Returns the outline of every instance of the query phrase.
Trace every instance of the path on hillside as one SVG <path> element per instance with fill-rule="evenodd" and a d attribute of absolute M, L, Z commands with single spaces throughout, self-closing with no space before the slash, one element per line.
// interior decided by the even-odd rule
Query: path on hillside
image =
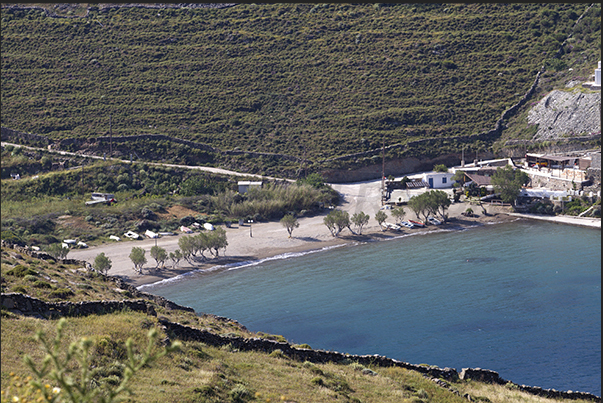
<path fill-rule="evenodd" d="M 171 167 L 204 171 L 219 174 L 236 176 L 260 178 L 272 180 L 283 180 L 292 182 L 293 180 L 260 175 L 248 173 L 244 173 L 206 166 L 193 166 L 173 164 L 164 163 L 148 162 L 144 161 L 145 164 L 159 166 Z M 1 142 L 1 146 L 13 145 L 11 146 L 20 147 L 36 151 L 41 151 L 64 155 L 68 155 L 76 157 L 81 157 L 94 159 L 114 161 L 124 163 L 130 163 L 130 161 L 113 158 L 107 158 L 95 155 L 72 152 L 41 148 L 39 147 L 31 147 L 13 143 Z"/>

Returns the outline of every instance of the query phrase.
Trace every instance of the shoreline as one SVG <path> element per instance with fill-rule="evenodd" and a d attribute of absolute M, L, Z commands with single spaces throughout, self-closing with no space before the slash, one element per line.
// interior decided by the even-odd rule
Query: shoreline
<path fill-rule="evenodd" d="M 230 248 L 239 250 L 239 247 L 229 245 L 226 250 L 227 254 L 218 258 L 210 259 L 197 265 L 190 265 L 186 262 L 182 263 L 175 269 L 167 268 L 155 273 L 149 272 L 142 275 L 133 274 L 119 276 L 125 281 L 143 291 L 159 283 L 173 280 L 197 273 L 224 270 L 239 266 L 254 265 L 266 260 L 286 259 L 294 255 L 300 255 L 320 252 L 336 247 L 344 247 L 362 243 L 386 241 L 408 236 L 425 235 L 430 233 L 459 231 L 494 224 L 516 221 L 520 219 L 501 212 L 487 215 L 479 215 L 475 217 L 451 217 L 448 222 L 438 226 L 430 225 L 425 227 L 399 231 L 381 230 L 375 226 L 359 235 L 350 234 L 348 230 L 344 230 L 344 234 L 334 238 L 329 234 L 328 238 L 319 240 L 315 238 L 310 240 L 306 237 L 293 235 L 287 242 L 291 242 L 295 244 L 290 246 L 281 242 L 268 248 L 255 249 L 252 254 L 241 256 L 228 254 Z M 273 224 L 281 225 L 279 223 L 255 224 L 256 227 Z"/>
<path fill-rule="evenodd" d="M 154 270 L 155 263 L 149 255 L 142 276 L 134 271 L 129 256 L 132 246 L 138 246 L 148 251 L 154 245 L 161 246 L 169 253 L 178 249 L 178 239 L 187 234 L 181 234 L 154 239 L 108 243 L 93 248 L 73 250 L 68 257 L 93 263 L 95 257 L 102 252 L 113 262 L 108 274 L 120 278 L 132 286 L 147 288 L 156 283 L 209 270 L 226 270 L 237 265 L 256 264 L 261 260 L 284 258 L 291 254 L 303 254 L 328 248 L 368 242 L 382 241 L 416 234 L 460 230 L 478 226 L 529 219 L 539 219 L 562 224 L 580 225 L 600 229 L 601 219 L 581 218 L 566 216 L 542 216 L 514 213 L 505 207 L 483 204 L 485 211 L 467 202 L 452 203 L 448 210 L 449 220 L 440 226 L 429 225 L 425 228 L 403 229 L 399 231 L 383 230 L 372 220 L 363 230 L 361 235 L 355 235 L 346 229 L 337 237 L 332 236 L 322 221 L 327 211 L 310 216 L 298 218 L 300 227 L 295 229 L 290 239 L 285 228 L 277 221 L 238 225 L 226 229 L 228 245 L 221 256 L 193 264 L 183 260 L 174 268 L 168 266 L 159 270 Z M 362 210 L 372 218 L 379 209 L 379 180 L 360 184 L 337 184 L 332 186 L 343 196 L 342 208 L 351 215 Z M 477 216 L 467 218 L 461 214 L 470 206 Z M 407 208 L 404 219 L 418 220 L 415 214 Z"/>

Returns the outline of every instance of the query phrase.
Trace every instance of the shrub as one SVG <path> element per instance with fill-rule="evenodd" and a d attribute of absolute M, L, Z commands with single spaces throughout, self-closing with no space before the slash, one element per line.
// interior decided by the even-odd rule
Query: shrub
<path fill-rule="evenodd" d="M 24 294 L 27 294 L 27 291 L 25 287 L 21 285 L 18 285 L 13 288 L 12 287 L 12 292 Z"/>
<path fill-rule="evenodd" d="M 7 275 L 11 275 L 17 277 L 24 277 L 27 275 L 31 275 L 35 276 L 39 273 L 28 267 L 22 265 L 18 265 L 13 268 L 7 271 L 6 273 Z"/>
<path fill-rule="evenodd" d="M 232 400 L 234 402 L 241 402 L 251 397 L 251 393 L 241 384 L 237 384 L 236 386 L 232 388 L 229 392 L 229 396 Z"/>
<path fill-rule="evenodd" d="M 59 299 L 66 298 L 73 296 L 75 294 L 70 289 L 64 288 L 58 288 L 56 289 L 51 291 L 49 295 L 50 298 L 55 298 Z"/>

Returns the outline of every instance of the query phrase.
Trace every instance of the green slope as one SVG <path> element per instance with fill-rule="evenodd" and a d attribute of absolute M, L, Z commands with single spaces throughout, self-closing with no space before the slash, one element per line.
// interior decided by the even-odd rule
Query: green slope
<path fill-rule="evenodd" d="M 588 77 L 600 56 L 600 5 L 596 4 L 576 23 L 589 4 L 329 4 L 242 4 L 222 9 L 91 8 L 86 18 L 50 18 L 39 9 L 2 8 L 2 127 L 48 136 L 52 139 L 96 137 L 109 134 L 110 115 L 112 135 L 163 134 L 208 144 L 221 149 L 283 153 L 316 161 L 371 149 L 426 138 L 448 139 L 491 130 L 503 111 L 518 102 L 530 87 L 543 64 L 551 71 L 573 69 L 573 75 Z M 389 157 L 432 154 L 425 144 L 390 152 Z M 461 151 L 458 141 L 438 142 L 439 152 Z M 571 34 L 573 38 L 557 56 L 561 43 Z"/>

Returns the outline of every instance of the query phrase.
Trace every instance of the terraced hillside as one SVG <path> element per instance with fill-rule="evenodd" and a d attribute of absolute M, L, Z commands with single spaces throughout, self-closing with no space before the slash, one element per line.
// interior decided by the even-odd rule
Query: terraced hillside
<path fill-rule="evenodd" d="M 338 167 L 371 165 L 381 160 L 379 153 L 369 152 L 343 162 L 324 160 L 399 144 L 388 151 L 387 158 L 459 153 L 462 147 L 488 150 L 501 131 L 478 136 L 494 129 L 502 113 L 516 103 L 529 91 L 540 71 L 550 86 L 567 79 L 568 68 L 575 79 L 587 79 L 600 56 L 600 4 L 240 4 L 224 8 L 150 8 L 97 5 L 84 11 L 83 5 L 65 18 L 55 18 L 41 9 L 2 6 L 2 127 L 46 136 L 52 141 L 69 138 L 89 139 L 110 135 L 114 137 L 154 134 L 189 140 L 214 147 L 196 155 L 172 151 L 169 145 L 145 142 L 131 147 L 137 153 L 153 147 L 168 161 L 235 166 L 268 173 L 299 166 L 299 162 L 265 159 L 259 161 L 220 153 L 227 150 L 278 153 L 309 160 L 308 166 Z M 103 152 L 126 152 L 104 146 Z M 58 13 L 61 9 L 45 3 L 45 7 Z"/>

